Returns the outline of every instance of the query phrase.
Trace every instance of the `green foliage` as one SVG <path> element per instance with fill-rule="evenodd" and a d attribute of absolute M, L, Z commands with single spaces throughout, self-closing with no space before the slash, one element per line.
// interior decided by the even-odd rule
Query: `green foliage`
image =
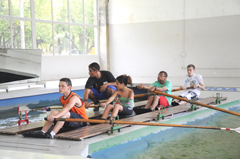
<path fill-rule="evenodd" d="M 54 27 L 54 50 L 56 54 L 64 54 L 64 53 L 66 54 L 69 50 L 69 32 L 68 25 L 55 24 Z"/>
<path fill-rule="evenodd" d="M 10 38 L 11 37 L 10 30 L 10 24 L 9 20 L 4 19 L 0 19 L 0 47 L 3 48 L 7 48 L 11 47 Z"/>
<path fill-rule="evenodd" d="M 31 0 L 11 0 L 11 2 L 12 12 L 13 16 L 20 17 L 25 17 L 30 18 L 31 16 L 30 1 Z M 23 16 L 20 15 L 21 9 L 20 10 L 20 5 L 21 1 L 23 4 L 23 12 L 22 10 Z"/>
<path fill-rule="evenodd" d="M 81 54 L 84 53 L 84 28 L 80 26 L 71 26 L 71 50 L 75 50 L 73 49 L 79 50 L 77 51 Z"/>
<path fill-rule="evenodd" d="M 35 15 L 36 19 L 47 20 L 52 20 L 51 4 L 51 0 L 34 0 L 35 8 Z"/>
<path fill-rule="evenodd" d="M 9 9 L 8 0 L 0 0 L 0 15 L 9 15 Z"/>
<path fill-rule="evenodd" d="M 21 26 L 20 20 L 14 20 L 14 17 L 20 17 L 20 11 L 24 15 L 21 17 L 31 18 L 30 0 L 11 0 L 12 13 L 13 17 L 13 22 L 11 28 L 12 28 L 13 48 L 21 48 L 21 27 L 24 27 L 25 45 L 26 49 L 32 49 L 32 32 L 36 31 L 36 44 L 38 49 L 42 49 L 45 54 L 53 54 L 53 46 L 54 48 L 55 54 L 67 54 L 73 50 L 73 51 L 77 50 L 78 53 L 93 53 L 94 47 L 94 27 L 89 27 L 79 26 L 75 24 L 84 24 L 84 19 L 86 24 L 94 25 L 94 12 L 96 0 L 84 0 L 84 11 L 83 8 L 82 0 L 52 0 L 53 6 L 52 8 L 51 0 L 34 0 L 35 14 L 35 19 L 47 20 L 43 22 L 36 22 L 36 30 L 33 30 L 32 29 L 31 21 L 24 21 L 23 26 Z M 10 31 L 10 21 L 0 18 L 0 47 L 5 47 L 9 48 L 11 40 Z M 8 0 L 0 0 L 0 15 L 9 15 Z M 56 24 L 55 21 L 60 22 L 66 22 L 70 21 L 70 25 Z M 23 4 L 23 11 L 20 10 L 20 2 L 24 3 Z M 69 3 L 69 7 L 70 11 L 68 11 L 68 1 Z M 53 24 L 52 21 L 52 11 L 53 13 Z M 68 13 L 70 13 L 70 19 L 69 19 Z M 54 31 L 54 40 L 52 34 Z M 51 10 L 53 7 L 53 11 Z M 83 15 L 85 16 L 83 19 Z"/>
<path fill-rule="evenodd" d="M 86 35 L 85 40 L 86 38 L 85 46 L 86 44 L 86 52 L 89 53 L 91 52 L 93 47 L 94 47 L 94 28 L 92 28 L 88 27 L 87 29 L 86 27 Z"/>
<path fill-rule="evenodd" d="M 52 25 L 47 23 L 36 23 L 36 39 L 37 47 L 38 49 L 42 49 L 45 55 L 46 54 L 52 54 L 53 50 L 53 46 L 52 33 Z"/>
<path fill-rule="evenodd" d="M 67 22 L 68 20 L 68 16 L 67 1 L 65 0 L 54 0 L 53 3 L 53 9 L 54 21 L 62 21 Z"/>
<path fill-rule="evenodd" d="M 85 23 L 88 24 L 94 24 L 94 11 L 93 6 L 94 0 L 87 0 L 83 1 L 85 2 Z"/>
<path fill-rule="evenodd" d="M 70 5 L 70 14 L 71 20 L 69 21 L 76 23 L 83 23 L 83 5 L 81 0 L 71 0 L 69 1 Z"/>

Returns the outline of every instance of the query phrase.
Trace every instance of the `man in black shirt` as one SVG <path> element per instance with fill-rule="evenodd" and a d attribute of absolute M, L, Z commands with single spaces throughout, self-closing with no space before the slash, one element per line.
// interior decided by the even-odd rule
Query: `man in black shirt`
<path fill-rule="evenodd" d="M 97 100 L 105 99 L 109 98 L 113 93 L 116 89 L 116 80 L 110 71 L 100 71 L 100 65 L 99 67 L 98 63 L 94 62 L 89 65 L 89 73 L 90 77 L 89 77 L 85 86 L 84 99 L 85 106 L 87 109 L 89 105 L 88 100 L 88 98 L 94 102 L 94 104 L 98 104 L 100 102 Z M 93 110 L 97 111 L 99 109 L 97 108 Z"/>

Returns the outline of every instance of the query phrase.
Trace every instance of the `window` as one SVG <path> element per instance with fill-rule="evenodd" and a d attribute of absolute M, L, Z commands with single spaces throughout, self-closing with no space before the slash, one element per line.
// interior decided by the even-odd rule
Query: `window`
<path fill-rule="evenodd" d="M 97 13 L 97 0 L 0 0 L 0 47 L 3 48 L 30 49 L 42 49 L 44 55 L 93 55 L 97 54 L 96 49 L 98 42 L 98 26 L 97 22 L 98 18 Z"/>
<path fill-rule="evenodd" d="M 71 46 L 70 53 L 73 54 L 84 54 L 85 50 L 84 52 L 84 27 L 80 26 L 71 26 L 71 38 L 70 43 L 71 41 Z"/>
<path fill-rule="evenodd" d="M 9 7 L 8 0 L 0 0 L 0 15 L 9 15 Z"/>
<path fill-rule="evenodd" d="M 29 18 L 31 17 L 30 15 L 31 13 L 30 10 L 31 12 L 30 7 L 30 0 L 11 0 L 12 14 L 12 16 L 17 17 L 25 17 Z"/>
<path fill-rule="evenodd" d="M 8 19 L 0 19 L 0 36 L 1 34 L 0 39 L 0 47 L 3 48 L 11 48 L 11 36 L 10 27 L 10 23 Z"/>
<path fill-rule="evenodd" d="M 52 0 L 35 0 L 34 2 L 35 14 L 35 18 L 38 19 L 43 20 L 47 20 L 51 21 L 52 19 L 51 1 Z"/>
<path fill-rule="evenodd" d="M 49 55 L 53 54 L 53 47 L 52 30 L 52 24 L 48 23 L 36 23 L 36 48 L 38 49 L 42 49 L 44 54 L 48 54 Z"/>
<path fill-rule="evenodd" d="M 83 23 L 83 5 L 81 0 L 71 0 L 69 1 L 70 5 L 70 12 L 71 22 L 76 23 Z"/>

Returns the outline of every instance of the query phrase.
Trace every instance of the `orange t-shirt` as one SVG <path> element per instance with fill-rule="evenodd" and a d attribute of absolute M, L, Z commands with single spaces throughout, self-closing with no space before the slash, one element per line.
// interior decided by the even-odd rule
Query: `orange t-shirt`
<path fill-rule="evenodd" d="M 60 101 L 63 107 L 65 107 L 69 102 L 71 97 L 73 96 L 77 96 L 80 100 L 82 104 L 82 105 L 83 106 L 79 107 L 75 105 L 72 107 L 70 111 L 76 113 L 76 114 L 80 114 L 84 119 L 88 119 L 85 109 L 85 105 L 80 97 L 75 93 L 71 92 L 67 98 L 68 99 L 64 99 L 62 95 L 60 98 Z"/>

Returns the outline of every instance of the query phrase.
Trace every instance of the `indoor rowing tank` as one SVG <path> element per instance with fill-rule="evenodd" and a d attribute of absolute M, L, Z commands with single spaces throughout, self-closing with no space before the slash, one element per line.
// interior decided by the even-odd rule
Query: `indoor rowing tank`
<path fill-rule="evenodd" d="M 91 158 L 105 159 L 114 157 L 119 159 L 128 158 L 166 158 L 239 158 L 240 154 L 239 150 L 240 146 L 239 140 L 240 138 L 240 133 L 233 131 L 211 130 L 202 129 L 184 128 L 174 128 L 152 127 L 149 126 L 126 134 L 124 134 L 116 140 L 135 138 L 122 144 L 121 144 L 104 149 L 90 154 Z M 208 109 L 204 109 L 193 113 L 184 113 L 174 118 L 163 122 L 163 123 L 178 124 L 193 125 L 213 127 L 226 127 L 235 128 L 240 127 L 240 121 L 239 117 L 224 113 Z M 236 101 L 221 105 L 220 108 L 228 109 L 228 110 L 240 113 L 240 101 Z M 113 144 L 111 140 L 104 143 L 100 142 L 103 148 L 109 144 Z M 92 149 L 97 149 L 97 144 L 94 144 L 95 148 Z M 142 138 L 140 134 L 143 134 Z"/>
<path fill-rule="evenodd" d="M 227 154 L 231 158 L 235 158 L 240 155 L 238 151 L 240 144 L 237 142 L 240 136 L 237 132 L 231 131 L 179 128 L 172 128 L 145 126 L 133 126 L 121 129 L 121 132 L 115 131 L 110 135 L 103 133 L 80 141 L 56 139 L 50 140 L 51 139 L 24 138 L 21 134 L 9 135 L 0 134 L 0 152 L 2 157 L 8 157 L 10 153 L 12 157 L 18 158 L 19 152 L 24 153 L 24 158 L 31 158 L 30 154 L 44 158 L 48 158 L 52 155 L 57 155 L 66 158 L 77 158 L 81 156 L 97 158 L 156 158 L 156 156 L 163 158 L 224 158 Z M 239 117 L 219 112 L 201 107 L 201 108 L 193 112 L 186 112 L 167 117 L 164 119 L 159 121 L 165 123 L 177 124 L 200 125 L 222 127 L 229 127 L 233 128 L 240 127 Z M 42 87 L 34 89 L 29 88 L 27 89 L 33 93 L 25 99 L 24 93 L 20 95 L 18 102 L 15 102 L 15 98 L 10 98 L 14 93 L 13 91 L 5 92 L 0 92 L 2 98 L 9 95 L 9 99 L 0 101 L 10 105 L 22 103 L 36 98 L 42 100 L 46 96 L 35 92 L 41 92 L 50 95 L 51 99 L 59 98 L 60 95 L 57 88 L 52 89 L 48 84 L 46 88 Z M 217 107 L 233 111 L 240 112 L 239 91 L 227 91 L 224 89 L 223 96 L 228 98 Z M 0 130 L 17 125 L 18 116 L 14 107 L 10 112 L 3 112 L 0 117 Z M 46 112 L 33 111 L 28 114 L 31 123 L 42 121 L 47 114 Z M 222 90 L 206 89 L 201 95 L 201 98 L 208 98 Z M 83 86 L 77 86 L 77 90 L 82 89 Z M 173 95 L 178 95 L 180 92 L 174 92 Z M 57 86 L 58 80 L 53 84 Z M 93 112 L 91 108 L 87 111 Z M 80 83 L 78 80 L 74 83 Z M 24 90 L 20 92 L 27 93 Z M 80 95 L 84 92 L 78 92 Z M 40 103 L 39 101 L 31 103 Z"/>

